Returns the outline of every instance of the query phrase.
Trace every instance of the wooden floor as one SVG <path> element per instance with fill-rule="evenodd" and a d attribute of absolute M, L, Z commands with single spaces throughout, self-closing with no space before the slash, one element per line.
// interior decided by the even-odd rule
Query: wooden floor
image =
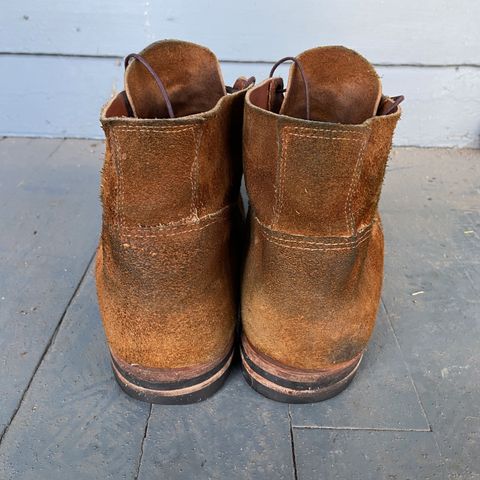
<path fill-rule="evenodd" d="M 386 236 L 386 272 L 378 323 L 361 369 L 350 388 L 334 399 L 315 405 L 286 405 L 270 401 L 253 392 L 242 379 L 237 365 L 223 389 L 211 399 L 197 405 L 168 407 L 140 403 L 124 395 L 113 380 L 97 307 L 91 267 L 100 229 L 99 174 L 103 145 L 89 140 L 0 139 L 0 368 L 0 479 L 230 479 L 480 479 L 480 150 L 401 149 L 394 151 L 388 169 L 381 208 Z"/>

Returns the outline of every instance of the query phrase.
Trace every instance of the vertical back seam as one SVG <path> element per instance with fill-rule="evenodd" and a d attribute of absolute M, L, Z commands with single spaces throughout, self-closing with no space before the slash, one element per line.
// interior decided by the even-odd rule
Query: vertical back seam
<path fill-rule="evenodd" d="M 288 146 L 291 135 L 288 127 L 284 127 L 282 131 L 281 142 L 281 150 L 280 161 L 279 166 L 277 170 L 277 179 L 275 191 L 274 213 L 274 217 L 272 223 L 272 227 L 276 226 L 280 219 L 280 215 L 283 208 L 284 183 L 284 179 L 286 167 L 286 163 Z"/>
<path fill-rule="evenodd" d="M 198 197 L 199 175 L 199 153 L 201 141 L 203 134 L 203 128 L 200 132 L 198 126 L 191 129 L 193 135 L 195 147 L 193 160 L 191 168 L 191 190 L 192 194 L 191 203 L 191 216 L 196 219 L 198 216 Z"/>
<path fill-rule="evenodd" d="M 124 229 L 123 228 L 123 214 L 121 210 L 123 202 L 123 181 L 121 161 L 121 155 L 118 137 L 116 130 L 113 128 L 110 130 L 114 144 L 114 147 L 112 152 L 114 161 L 115 169 L 117 173 L 116 185 L 117 187 L 115 205 L 115 215 L 116 223 L 120 230 Z"/>
<path fill-rule="evenodd" d="M 365 136 L 365 137 L 361 147 L 358 153 L 348 192 L 344 210 L 345 210 L 346 227 L 350 235 L 355 235 L 356 224 L 352 209 L 352 202 L 355 185 L 357 185 L 355 192 L 359 191 L 358 190 L 358 179 L 359 179 L 363 162 L 363 158 L 366 146 L 368 142 L 369 134 Z"/>

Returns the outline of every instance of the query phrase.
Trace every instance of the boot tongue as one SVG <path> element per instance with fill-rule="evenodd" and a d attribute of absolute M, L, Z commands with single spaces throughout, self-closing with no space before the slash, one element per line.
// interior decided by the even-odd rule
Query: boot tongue
<path fill-rule="evenodd" d="M 206 111 L 214 107 L 217 103 L 226 93 L 224 84 L 218 60 L 211 51 L 203 47 L 187 42 L 172 40 L 166 40 L 151 44 L 139 54 L 152 68 L 164 85 L 172 106 L 175 118 Z M 169 117 L 167 106 L 163 95 L 151 73 L 137 60 L 132 60 L 125 71 L 125 89 L 134 114 L 137 118 L 164 118 Z"/>
<path fill-rule="evenodd" d="M 348 124 L 359 124 L 376 114 L 381 98 L 381 82 L 373 67 L 365 58 L 353 51 L 342 47 L 332 46 L 330 47 L 320 47 L 305 51 L 296 58 L 303 68 L 308 86 L 310 105 L 310 120 Z M 299 67 L 294 63 L 291 67 L 286 95 L 279 113 L 284 115 L 307 119 L 304 82 Z"/>

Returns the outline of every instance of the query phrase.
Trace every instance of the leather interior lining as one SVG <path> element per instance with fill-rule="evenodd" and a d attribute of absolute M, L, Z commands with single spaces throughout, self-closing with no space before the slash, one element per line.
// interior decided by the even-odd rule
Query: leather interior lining
<path fill-rule="evenodd" d="M 344 124 L 360 124 L 372 117 L 393 114 L 398 111 L 398 106 L 403 100 L 403 96 L 393 97 L 382 95 L 381 82 L 373 66 L 359 54 L 346 48 L 333 46 L 334 47 L 320 47 L 309 50 L 296 57 L 290 69 L 287 90 L 283 89 L 283 79 L 275 77 L 263 82 L 251 92 L 250 97 L 252 104 L 266 110 L 283 115 L 308 120 Z M 306 103 L 306 94 L 309 98 L 310 109 Z M 274 65 L 290 57 L 286 57 Z M 300 72 L 303 67 L 304 75 Z"/>
<path fill-rule="evenodd" d="M 357 53 L 347 48 L 335 46 L 313 48 L 304 52 L 297 57 L 297 61 L 301 64 L 308 79 L 310 100 L 311 120 L 347 124 L 359 124 L 376 114 L 382 96 L 380 80 L 373 67 L 367 60 Z M 279 113 L 298 118 L 305 118 L 305 104 L 304 83 L 297 65 L 295 63 L 291 66 L 286 96 Z"/>
<path fill-rule="evenodd" d="M 108 105 L 106 109 L 104 114 L 106 118 L 121 117 L 130 117 L 134 115 L 132 111 L 125 91 L 122 91 L 114 97 L 114 98 Z"/>
<path fill-rule="evenodd" d="M 274 77 L 264 81 L 259 86 L 252 90 L 250 97 L 251 102 L 258 107 L 278 114 L 284 99 L 283 88 L 283 79 Z"/>
<path fill-rule="evenodd" d="M 144 58 L 161 79 L 168 93 L 176 118 L 211 110 L 226 92 L 218 60 L 212 52 L 204 47 L 183 41 L 169 40 L 154 43 L 139 53 Z M 155 80 L 140 62 L 132 61 L 128 66 L 125 73 L 125 85 L 126 93 L 135 116 L 139 118 L 165 118 L 169 117 L 167 106 Z"/>

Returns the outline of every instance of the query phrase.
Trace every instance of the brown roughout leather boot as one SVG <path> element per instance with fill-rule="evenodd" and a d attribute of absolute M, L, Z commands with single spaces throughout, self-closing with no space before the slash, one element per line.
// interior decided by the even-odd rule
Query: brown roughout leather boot
<path fill-rule="evenodd" d="M 187 403 L 202 400 L 220 387 L 231 364 L 238 305 L 238 281 L 242 218 L 239 196 L 241 173 L 241 142 L 245 88 L 254 80 L 238 79 L 233 88 L 225 87 L 217 58 L 204 47 L 181 41 L 163 41 L 152 44 L 139 54 L 129 55 L 126 60 L 125 89 L 106 105 L 101 114 L 101 121 L 106 137 L 106 153 L 102 179 L 103 227 L 97 258 L 96 275 L 99 304 L 116 378 L 123 389 L 133 397 L 156 403 Z"/>
<path fill-rule="evenodd" d="M 242 361 L 245 378 L 254 389 L 275 400 L 301 403 L 318 401 L 331 397 L 344 389 L 355 375 L 373 328 L 379 302 L 383 271 L 383 235 L 377 206 L 394 130 L 400 115 L 399 103 L 403 98 L 382 96 L 380 80 L 372 66 L 361 55 L 342 47 L 321 47 L 309 50 L 294 58 L 288 57 L 275 64 L 269 79 L 247 92 L 244 122 L 244 168 L 250 203 L 250 236 L 242 289 Z M 274 69 L 284 60 L 293 60 L 286 93 L 281 78 L 273 78 Z"/>

